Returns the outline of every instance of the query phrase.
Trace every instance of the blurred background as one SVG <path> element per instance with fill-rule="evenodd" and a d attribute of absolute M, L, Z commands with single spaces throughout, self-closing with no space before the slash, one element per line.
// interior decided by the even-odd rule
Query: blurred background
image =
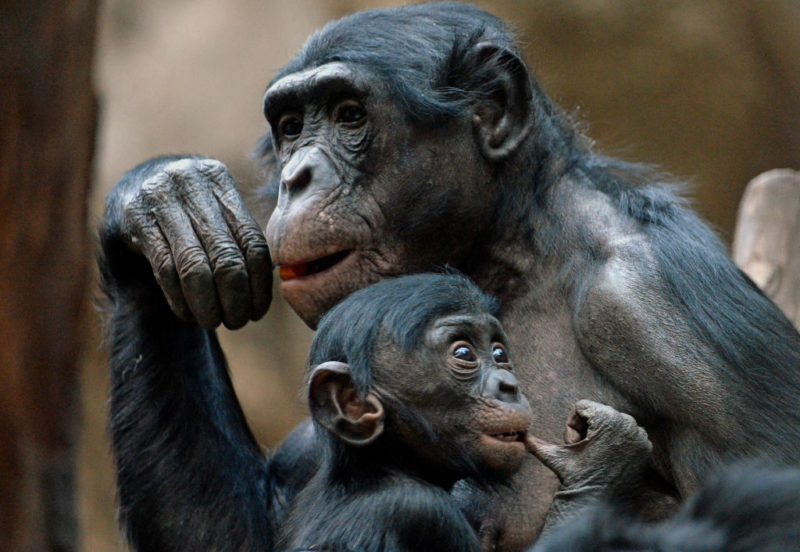
<path fill-rule="evenodd" d="M 517 27 L 529 62 L 547 91 L 564 107 L 577 114 L 600 149 L 630 160 L 654 164 L 691 184 L 693 203 L 728 242 L 742 190 L 749 180 L 767 169 L 800 166 L 800 6 L 794 1 L 741 2 L 676 0 L 658 3 L 607 0 L 513 1 L 475 1 Z M 78 233 L 93 232 L 109 189 L 126 170 L 154 155 L 169 153 L 201 153 L 223 160 L 237 179 L 254 213 L 264 225 L 272 207 L 252 201 L 261 176 L 249 155 L 266 126 L 261 113 L 261 99 L 270 76 L 296 52 L 309 33 L 330 20 L 362 9 L 395 5 L 399 2 L 344 0 L 106 0 L 99 3 L 74 1 L 60 15 L 71 24 L 80 19 L 81 28 L 51 50 L 84 48 L 92 75 L 98 110 L 91 177 L 77 183 L 91 193 L 76 196 L 89 205 L 72 218 Z M 12 346 L 22 340 L 12 308 L 18 289 L 10 279 L 0 281 L 0 324 L 0 394 L 0 400 L 0 456 L 0 471 L 0 544 L 5 533 L 10 550 L 125 551 L 116 526 L 113 468 L 106 431 L 108 380 L 99 313 L 89 305 L 97 293 L 90 257 L 92 245 L 89 241 L 62 264 L 47 259 L 31 266 L 26 276 L 28 289 L 48 289 L 50 293 L 39 305 L 47 317 L 58 317 L 58 289 L 44 279 L 63 279 L 79 265 L 78 282 L 90 282 L 71 300 L 76 314 L 63 322 L 67 327 L 49 339 L 76 341 L 74 376 L 52 386 L 51 396 L 75 397 L 62 405 L 49 403 L 46 394 L 17 383 L 26 376 L 11 366 L 24 352 Z M 257 437 L 266 447 L 277 443 L 305 414 L 299 392 L 310 333 L 278 296 L 265 320 L 236 332 L 221 331 L 238 394 Z M 37 447 L 14 456 L 30 427 L 20 418 L 50 407 L 66 426 L 62 460 L 51 464 L 68 471 L 72 454 L 78 473 L 53 507 L 24 497 L 37 492 L 35 483 L 15 490 L 1 480 L 26 475 L 25 462 L 36 462 Z M 10 171 L 0 172 L 2 207 L 24 213 L 46 197 L 48 181 L 36 172 L 36 143 L 0 144 L 0 159 L 31 158 L 26 175 L 41 194 L 14 190 Z M 25 8 L 1 7 L 0 18 L 14 11 L 0 26 L 4 63 L 15 72 L 0 74 L 2 91 L 25 79 L 37 44 L 14 51 L 12 39 L 23 40 L 29 24 Z M 23 547 L 25 527 L 47 525 L 49 517 L 71 516 L 70 494 L 75 496 L 78 526 L 66 523 L 68 534 L 45 543 Z M 19 244 L 28 227 L 0 222 L 0 260 L 26 258 Z M 33 123 L 10 116 L 25 103 L 4 101 L 1 137 Z M 73 158 L 77 144 L 63 138 L 53 147 Z M 30 390 L 28 406 L 16 408 L 11 392 Z M 43 132 L 54 133 L 58 120 L 41 120 Z M 50 229 L 51 248 L 59 248 L 60 229 Z M 41 376 L 47 381 L 60 378 L 55 366 Z M 22 501 L 21 513 L 14 513 L 14 500 Z"/>

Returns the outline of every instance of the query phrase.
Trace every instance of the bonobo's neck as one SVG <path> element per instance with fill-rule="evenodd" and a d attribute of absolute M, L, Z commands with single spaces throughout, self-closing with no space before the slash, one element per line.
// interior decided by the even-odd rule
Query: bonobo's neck
<path fill-rule="evenodd" d="M 497 191 L 495 212 L 492 225 L 480 237 L 470 255 L 459 268 L 473 280 L 481 289 L 498 298 L 506 304 L 527 293 L 530 287 L 545 278 L 551 269 L 548 260 L 552 259 L 555 245 L 554 241 L 560 233 L 569 231 L 569 226 L 578 222 L 564 218 L 560 212 L 557 199 L 564 194 L 564 188 L 581 185 L 562 163 L 554 162 L 532 175 L 516 169 L 510 174 L 503 175 L 495 187 Z"/>

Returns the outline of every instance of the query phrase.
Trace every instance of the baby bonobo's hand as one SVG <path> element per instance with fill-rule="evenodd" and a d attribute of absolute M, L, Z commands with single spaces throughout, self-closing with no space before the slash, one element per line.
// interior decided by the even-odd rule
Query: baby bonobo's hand
<path fill-rule="evenodd" d="M 582 399 L 576 405 L 568 420 L 565 438 L 568 444 L 562 445 L 551 444 L 529 435 L 525 447 L 559 477 L 562 490 L 590 487 L 612 494 L 626 485 L 628 481 L 644 467 L 650 457 L 652 446 L 644 429 L 640 427 L 632 416 L 617 411 L 609 406 Z"/>
<path fill-rule="evenodd" d="M 644 429 L 640 427 L 632 416 L 621 413 L 608 406 L 586 400 L 578 401 L 567 422 L 565 437 L 567 444 L 563 445 L 550 444 L 530 435 L 526 439 L 526 448 L 556 474 L 561 482 L 546 517 L 542 533 L 546 534 L 553 528 L 594 502 L 618 495 L 635 485 L 652 452 L 652 446 Z"/>

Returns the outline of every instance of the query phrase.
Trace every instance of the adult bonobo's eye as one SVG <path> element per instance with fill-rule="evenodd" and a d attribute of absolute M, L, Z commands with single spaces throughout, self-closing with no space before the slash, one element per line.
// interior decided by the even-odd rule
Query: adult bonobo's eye
<path fill-rule="evenodd" d="M 499 343 L 495 343 L 492 347 L 492 355 L 495 363 L 500 364 L 509 364 L 510 362 L 506 351 L 504 346 Z"/>
<path fill-rule="evenodd" d="M 354 100 L 349 99 L 341 102 L 336 106 L 334 113 L 334 120 L 338 123 L 343 123 L 352 126 L 360 125 L 366 119 L 366 112 L 360 103 Z"/>
<path fill-rule="evenodd" d="M 294 139 L 298 137 L 302 131 L 303 127 L 303 122 L 301 117 L 296 113 L 288 113 L 281 116 L 278 125 L 279 135 L 288 139 Z"/>

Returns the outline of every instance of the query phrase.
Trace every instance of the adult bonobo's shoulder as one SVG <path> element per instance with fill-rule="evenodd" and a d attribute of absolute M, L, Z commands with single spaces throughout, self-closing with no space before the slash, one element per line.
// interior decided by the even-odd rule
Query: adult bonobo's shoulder
<path fill-rule="evenodd" d="M 672 412 L 671 417 L 682 429 L 672 437 L 674 450 L 667 461 L 678 476 L 678 488 L 686 493 L 696 487 L 699 475 L 726 458 L 762 454 L 765 449 L 772 456 L 791 460 L 795 455 L 780 444 L 782 438 L 800 439 L 793 409 L 788 424 L 777 414 L 755 418 L 737 413 L 755 408 L 766 413 L 774 409 L 774 401 L 794 403 L 799 385 L 797 370 L 800 363 L 800 337 L 785 316 L 730 260 L 722 243 L 669 186 L 620 184 L 608 188 L 603 176 L 594 175 L 591 188 L 602 193 L 605 200 L 592 199 L 593 213 L 616 212 L 616 216 L 598 216 L 588 223 L 590 237 L 599 234 L 607 239 L 588 242 L 601 245 L 576 295 L 574 328 L 583 352 L 600 373 L 633 400 L 639 420 L 650 424 L 656 412 Z M 753 431 L 763 436 L 753 441 Z M 597 221 L 609 226 L 603 231 Z"/>

